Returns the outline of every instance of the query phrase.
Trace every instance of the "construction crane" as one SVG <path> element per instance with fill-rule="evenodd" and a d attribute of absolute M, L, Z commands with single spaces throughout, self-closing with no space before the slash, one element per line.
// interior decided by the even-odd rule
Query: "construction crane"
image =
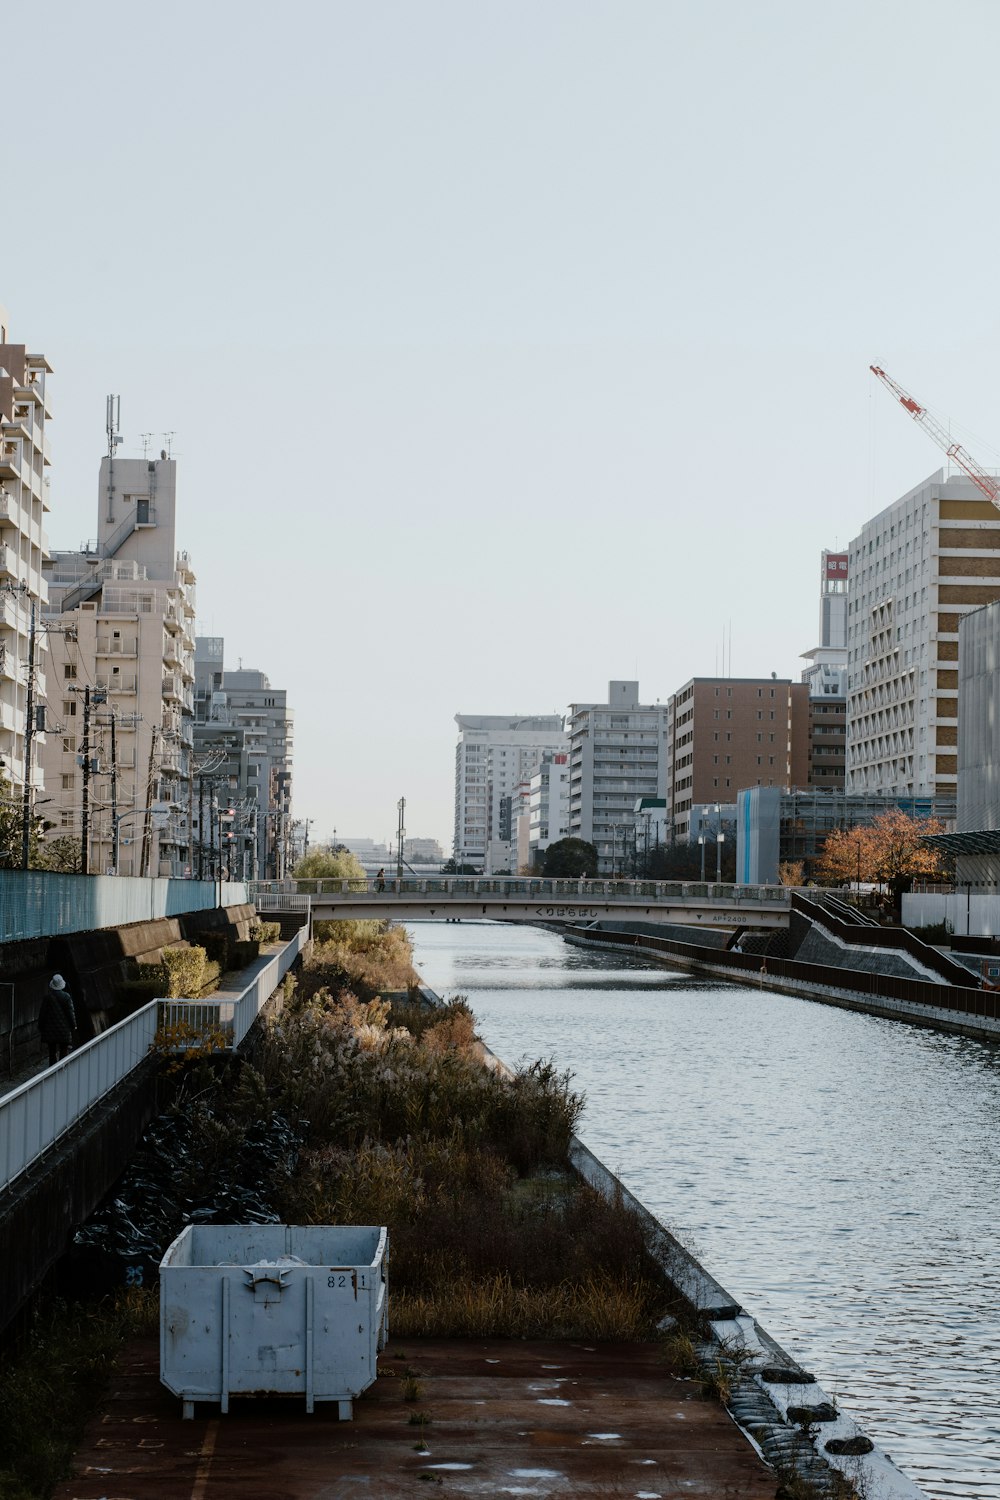
<path fill-rule="evenodd" d="M 870 369 L 948 457 L 956 463 L 991 502 L 1000 510 L 1000 481 L 981 467 L 963 446 L 953 441 L 947 431 L 926 410 L 880 367 L 871 364 Z"/>

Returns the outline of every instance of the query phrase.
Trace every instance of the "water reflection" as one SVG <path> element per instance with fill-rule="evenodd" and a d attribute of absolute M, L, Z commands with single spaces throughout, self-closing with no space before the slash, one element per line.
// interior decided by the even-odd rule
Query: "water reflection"
<path fill-rule="evenodd" d="M 757 988 L 698 982 L 630 956 L 581 950 L 542 930 L 488 924 L 418 924 L 413 928 L 418 966 L 435 991 L 468 994 L 488 1044 L 510 1062 L 544 1055 L 573 1070 L 588 1100 L 581 1132 L 587 1143 L 826 1386 L 929 1495 L 1000 1500 L 1000 1427 L 993 1373 L 1000 1355 L 1000 1279 L 993 1210 L 1000 1181 L 1000 1054 L 995 1047 L 838 1010 Z"/>

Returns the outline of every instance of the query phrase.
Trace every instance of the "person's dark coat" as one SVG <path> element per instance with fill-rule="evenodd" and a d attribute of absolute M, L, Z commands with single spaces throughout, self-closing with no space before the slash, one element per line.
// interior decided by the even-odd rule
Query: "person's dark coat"
<path fill-rule="evenodd" d="M 67 989 L 55 987 L 50 983 L 43 998 L 38 1018 L 38 1028 L 42 1040 L 48 1044 L 55 1044 L 61 1047 L 68 1047 L 72 1045 L 75 1022 L 75 1013 L 72 999 Z"/>

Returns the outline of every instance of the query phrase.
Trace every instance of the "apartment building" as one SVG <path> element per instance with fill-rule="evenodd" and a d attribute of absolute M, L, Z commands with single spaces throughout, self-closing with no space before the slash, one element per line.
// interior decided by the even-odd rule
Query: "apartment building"
<path fill-rule="evenodd" d="M 274 688 L 266 674 L 256 669 L 224 670 L 222 681 L 231 724 L 245 732 L 248 767 L 244 803 L 248 843 L 252 841 L 258 879 L 282 879 L 293 864 L 295 840 L 292 815 L 292 780 L 295 718 L 287 703 L 287 690 Z"/>
<path fill-rule="evenodd" d="M 46 703 L 47 640 L 38 627 L 48 594 L 42 566 L 48 556 L 44 521 L 48 510 L 46 470 L 51 460 L 46 426 L 51 417 L 46 378 L 52 372 L 46 358 L 10 340 L 9 315 L 0 305 L 0 776 L 8 785 L 7 796 L 22 799 L 26 781 L 30 782 L 30 801 L 41 788 L 44 774 L 37 755 L 46 740 L 36 723 L 36 706 Z M 29 676 L 32 713 L 28 718 Z"/>
<path fill-rule="evenodd" d="M 848 551 L 851 583 L 848 623 L 847 790 L 955 798 L 957 789 L 959 623 L 964 615 L 1000 598 L 1000 513 L 967 478 L 948 478 L 939 470 L 866 523 Z"/>
<path fill-rule="evenodd" d="M 547 847 L 569 836 L 569 797 L 570 757 L 567 752 L 546 752 L 538 768 L 528 785 L 525 837 L 525 845 L 519 843 L 520 867 L 540 868 Z"/>
<path fill-rule="evenodd" d="M 639 685 L 637 681 L 615 680 L 609 683 L 607 703 L 575 703 L 570 706 L 569 731 L 570 776 L 569 785 L 569 836 L 583 839 L 596 845 L 599 874 L 611 873 L 616 863 L 616 853 L 634 828 L 634 807 L 640 797 L 663 797 L 667 778 L 666 746 L 668 706 L 664 704 L 642 704 L 639 700 Z"/>
<path fill-rule="evenodd" d="M 196 641 L 194 855 L 199 870 L 233 879 L 280 879 L 308 850 L 308 825 L 292 818 L 293 715 L 284 690 L 274 689 L 265 673 L 254 670 L 225 671 L 223 637 L 198 637 Z"/>
<path fill-rule="evenodd" d="M 41 757 L 48 799 L 46 815 L 58 834 L 79 836 L 89 872 L 181 877 L 190 875 L 193 813 L 191 756 L 193 747 L 195 577 L 189 554 L 176 548 L 176 463 L 164 455 L 155 460 L 119 458 L 109 429 L 109 455 L 101 461 L 96 538 L 77 551 L 54 551 L 44 566 L 49 596 L 45 617 L 51 662 L 47 736 Z"/>
<path fill-rule="evenodd" d="M 809 685 L 774 676 L 765 679 L 693 678 L 671 696 L 668 707 L 666 799 L 669 825 L 674 842 L 688 842 L 696 835 L 694 824 L 698 806 L 733 803 L 739 790 L 749 787 L 777 787 L 783 790 L 807 784 L 809 772 Z"/>
<path fill-rule="evenodd" d="M 511 800 L 515 787 L 530 781 L 546 751 L 561 752 L 566 749 L 566 738 L 561 715 L 508 716 L 456 714 L 455 719 L 459 732 L 455 755 L 455 814 L 453 851 L 456 863 L 484 870 L 489 862 L 490 843 L 511 845 L 511 821 Z"/>

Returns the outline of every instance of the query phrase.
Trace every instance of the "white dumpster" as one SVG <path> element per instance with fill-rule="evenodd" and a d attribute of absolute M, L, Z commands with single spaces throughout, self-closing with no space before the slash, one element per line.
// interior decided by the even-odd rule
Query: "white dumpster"
<path fill-rule="evenodd" d="M 341 1420 L 352 1418 L 352 1400 L 376 1380 L 376 1359 L 387 1338 L 387 1229 L 373 1226 L 191 1225 L 169 1247 L 160 1265 L 160 1374 L 162 1383 L 183 1401 L 183 1417 L 193 1417 L 195 1401 L 220 1401 L 222 1412 L 228 1412 L 230 1395 L 304 1394 L 308 1413 L 317 1401 L 337 1401 Z"/>

